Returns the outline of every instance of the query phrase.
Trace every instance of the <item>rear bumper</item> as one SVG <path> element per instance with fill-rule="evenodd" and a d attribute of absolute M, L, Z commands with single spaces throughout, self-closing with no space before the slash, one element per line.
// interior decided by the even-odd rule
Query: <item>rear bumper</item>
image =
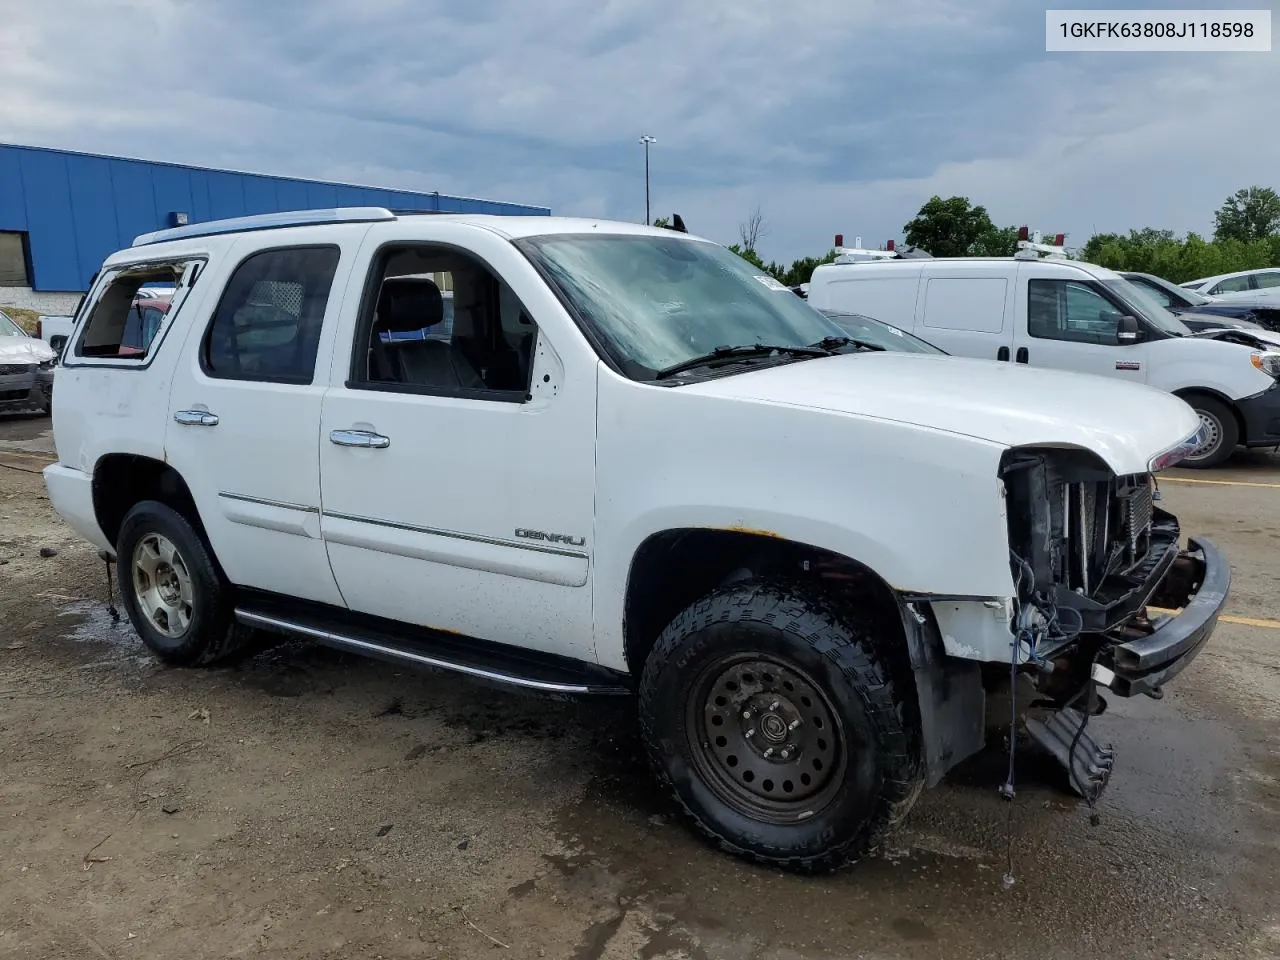
<path fill-rule="evenodd" d="M 1214 631 L 1230 590 L 1231 575 L 1229 563 L 1219 549 L 1208 539 L 1190 539 L 1188 549 L 1181 552 L 1149 601 L 1152 606 L 1178 610 L 1177 614 L 1160 615 L 1128 624 L 1123 629 L 1126 638 L 1106 651 L 1094 672 L 1094 679 L 1120 696 L 1127 697 L 1143 694 L 1159 696 L 1163 685 L 1183 671 L 1199 653 Z"/>
<path fill-rule="evenodd" d="M 43 475 L 51 506 L 60 517 L 81 537 L 103 550 L 114 551 L 114 547 L 103 533 L 97 521 L 93 500 L 92 477 L 82 471 L 60 464 L 52 464 L 44 469 Z"/>
<path fill-rule="evenodd" d="M 1244 422 L 1244 434 L 1242 442 L 1247 446 L 1271 446 L 1280 445 L 1280 382 L 1277 383 L 1261 393 L 1235 401 L 1236 406 Z"/>

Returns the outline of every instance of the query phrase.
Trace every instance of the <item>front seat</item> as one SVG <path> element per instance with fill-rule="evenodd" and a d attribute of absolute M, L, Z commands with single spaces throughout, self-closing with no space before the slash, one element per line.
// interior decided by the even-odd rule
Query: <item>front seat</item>
<path fill-rule="evenodd" d="M 383 338 L 384 333 L 389 335 L 421 332 L 424 336 L 444 320 L 443 298 L 437 285 L 429 279 L 404 277 L 384 280 L 380 294 L 377 315 L 373 328 L 371 345 L 374 379 L 434 387 L 482 389 L 485 385 L 472 366 L 445 340 Z"/>

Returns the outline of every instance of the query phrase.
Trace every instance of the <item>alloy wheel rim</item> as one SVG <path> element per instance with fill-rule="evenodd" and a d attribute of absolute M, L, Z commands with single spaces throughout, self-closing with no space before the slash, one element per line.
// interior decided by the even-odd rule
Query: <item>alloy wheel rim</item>
<path fill-rule="evenodd" d="M 1203 459 L 1216 450 L 1222 439 L 1222 426 L 1217 417 L 1203 410 L 1196 410 L 1206 439 L 1187 457 L 1187 460 L 1195 461 Z"/>
<path fill-rule="evenodd" d="M 143 537 L 134 548 L 132 560 L 132 578 L 135 597 L 144 619 L 159 633 L 168 639 L 178 639 L 189 629 L 194 609 L 194 598 L 192 580 L 185 561 L 174 544 L 162 534 L 152 533 Z"/>

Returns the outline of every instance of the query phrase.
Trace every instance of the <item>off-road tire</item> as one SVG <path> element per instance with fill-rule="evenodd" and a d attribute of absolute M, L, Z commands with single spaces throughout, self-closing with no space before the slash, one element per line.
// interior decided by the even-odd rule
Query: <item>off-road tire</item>
<path fill-rule="evenodd" d="M 1204 469 L 1219 466 L 1230 458 L 1239 442 L 1239 425 L 1234 413 L 1229 406 L 1216 398 L 1200 395 L 1192 395 L 1185 400 L 1203 420 L 1211 423 L 1218 442 L 1205 456 L 1194 460 L 1188 459 L 1181 462 L 1180 466 L 1187 468 Z"/>
<path fill-rule="evenodd" d="M 123 520 L 117 540 L 117 567 L 122 603 L 143 642 L 160 660 L 173 666 L 195 667 L 228 663 L 250 648 L 255 632 L 235 623 L 229 586 L 214 562 L 209 547 L 184 516 L 159 501 L 142 501 L 132 507 Z M 153 535 L 163 536 L 176 548 L 190 581 L 191 599 L 190 621 L 180 636 L 167 636 L 144 613 L 138 594 L 134 566 L 135 551 L 140 543 Z"/>
<path fill-rule="evenodd" d="M 888 661 L 902 655 L 900 638 L 873 635 L 843 603 L 819 585 L 771 580 L 746 580 L 714 591 L 679 614 L 661 634 L 643 670 L 639 692 L 640 725 L 655 774 L 702 835 L 726 852 L 763 864 L 800 873 L 829 872 L 874 853 L 891 829 L 910 810 L 924 783 L 914 689 L 901 689 L 911 673 Z M 842 729 L 846 760 L 841 777 L 831 776 L 820 806 L 785 822 L 756 816 L 739 801 L 726 800 L 727 781 L 724 762 L 708 775 L 709 741 L 698 756 L 696 739 L 704 733 L 739 721 L 743 699 L 718 708 L 719 699 L 703 699 L 706 673 L 737 653 L 778 663 L 783 676 L 811 680 Z M 690 704 L 709 713 L 724 709 L 720 727 L 700 727 L 690 716 Z M 775 763 L 751 754 L 734 767 L 745 780 L 745 766 Z"/>

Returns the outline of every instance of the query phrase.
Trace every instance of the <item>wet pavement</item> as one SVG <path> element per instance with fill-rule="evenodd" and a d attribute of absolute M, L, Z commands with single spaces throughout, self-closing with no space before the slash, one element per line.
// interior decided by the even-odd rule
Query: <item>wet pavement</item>
<path fill-rule="evenodd" d="M 566 703 L 491 690 L 439 675 L 423 677 L 315 647 L 286 643 L 234 669 L 168 671 L 146 657 L 131 630 L 105 613 L 101 565 L 51 517 L 37 474 L 0 470 L 0 659 L 0 908 L 0 956 L 368 957 L 799 958 L 1259 958 L 1280 956 L 1280 530 L 1280 460 L 1248 453 L 1221 470 L 1172 472 L 1161 490 L 1187 532 L 1208 534 L 1228 552 L 1235 579 L 1228 621 L 1161 702 L 1113 700 L 1090 732 L 1117 745 L 1117 772 L 1094 812 L 1062 790 L 1062 774 L 1028 749 L 1019 753 L 1015 801 L 998 797 L 1008 758 L 999 739 L 923 797 L 884 854 L 831 877 L 801 878 L 747 865 L 708 848 L 687 830 L 649 779 L 629 703 Z M 0 422 L 0 463 L 36 468 L 48 421 Z"/>

